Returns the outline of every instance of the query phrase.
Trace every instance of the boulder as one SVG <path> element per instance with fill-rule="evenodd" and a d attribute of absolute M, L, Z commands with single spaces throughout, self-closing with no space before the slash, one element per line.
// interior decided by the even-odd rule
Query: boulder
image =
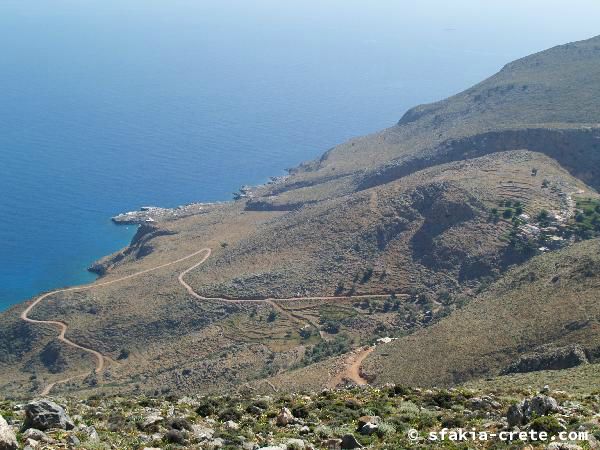
<path fill-rule="evenodd" d="M 234 431 L 239 430 L 240 427 L 239 424 L 231 420 L 228 421 L 224 423 L 224 428 L 230 431 Z"/>
<path fill-rule="evenodd" d="M 25 450 L 30 449 L 34 449 L 38 447 L 39 443 L 39 442 L 35 440 L 28 438 L 30 439 L 25 439 Z"/>
<path fill-rule="evenodd" d="M 94 426 L 82 426 L 78 429 L 85 434 L 86 434 L 88 443 L 89 442 L 96 443 L 100 441 L 99 436 Z"/>
<path fill-rule="evenodd" d="M 560 443 L 554 442 L 549 444 L 546 448 L 546 450 L 583 450 L 582 447 L 576 444 L 570 443 Z"/>
<path fill-rule="evenodd" d="M 148 432 L 154 432 L 158 431 L 160 424 L 164 421 L 163 417 L 157 414 L 151 414 L 144 419 L 140 426 L 141 430 Z"/>
<path fill-rule="evenodd" d="M 2 416 L 0 416 L 0 450 L 16 450 L 19 448 L 16 436 L 13 430 Z"/>
<path fill-rule="evenodd" d="M 368 416 L 361 416 L 357 421 L 357 429 L 359 430 L 361 429 L 368 423 L 375 425 L 379 424 L 381 419 L 377 416 L 370 416 L 366 415 Z"/>
<path fill-rule="evenodd" d="M 483 410 L 487 411 L 500 409 L 501 406 L 499 402 L 495 401 L 492 397 L 488 396 L 483 396 L 481 397 L 474 397 L 468 400 L 469 406 L 474 410 Z"/>
<path fill-rule="evenodd" d="M 192 426 L 192 432 L 196 439 L 201 440 L 207 440 L 212 438 L 215 432 L 212 428 L 207 427 L 200 425 L 195 424 L 193 425 Z"/>
<path fill-rule="evenodd" d="M 37 441 L 46 441 L 48 437 L 47 436 L 43 431 L 33 428 L 28 428 L 23 434 L 23 438 L 26 439 L 33 439 Z"/>
<path fill-rule="evenodd" d="M 558 370 L 570 368 L 589 363 L 584 348 L 578 345 L 568 346 L 557 348 L 547 346 L 539 348 L 536 352 L 523 355 L 517 360 L 502 371 L 502 374 L 518 373 L 522 373 L 546 370 Z"/>
<path fill-rule="evenodd" d="M 353 434 L 347 434 L 342 437 L 341 448 L 342 449 L 351 449 L 362 448 L 362 445 L 358 442 Z"/>
<path fill-rule="evenodd" d="M 66 413 L 64 408 L 49 400 L 42 400 L 29 403 L 25 406 L 26 419 L 23 426 L 23 430 L 34 428 L 43 431 L 54 428 L 69 430 L 74 429 L 74 424 L 70 418 Z"/>
<path fill-rule="evenodd" d="M 26 430 L 23 434 L 23 439 L 30 439 L 48 444 L 55 444 L 58 442 L 52 438 L 47 435 L 43 431 L 33 428 L 31 428 Z"/>
<path fill-rule="evenodd" d="M 70 447 L 75 448 L 80 448 L 81 442 L 77 436 L 73 434 L 68 437 L 67 441 Z"/>
<path fill-rule="evenodd" d="M 217 449 L 221 448 L 225 445 L 225 441 L 221 438 L 217 438 L 213 440 L 212 440 L 207 444 L 207 448 L 210 449 Z"/>
<path fill-rule="evenodd" d="M 535 415 L 539 416 L 546 415 L 550 413 L 559 412 L 560 409 L 556 400 L 552 397 L 539 394 L 541 395 L 537 395 L 524 404 L 524 408 L 527 418 L 529 418 L 535 414 Z"/>
<path fill-rule="evenodd" d="M 523 413 L 522 403 L 517 404 L 512 404 L 509 408 L 506 415 L 509 427 L 513 427 L 518 426 L 523 424 L 525 420 L 524 411 Z"/>
<path fill-rule="evenodd" d="M 374 424 L 373 424 L 369 422 L 369 423 L 364 424 L 359 431 L 361 435 L 370 435 L 376 433 L 379 427 L 378 425 Z"/>
<path fill-rule="evenodd" d="M 244 442 L 242 445 L 242 450 L 256 450 L 260 447 L 257 446 L 259 445 L 254 442 Z"/>
<path fill-rule="evenodd" d="M 526 399 L 520 403 L 511 405 L 508 410 L 506 415 L 509 427 L 513 427 L 525 424 L 534 416 L 544 416 L 555 412 L 559 412 L 560 408 L 556 400 L 552 397 L 540 394 L 530 399 Z"/>
<path fill-rule="evenodd" d="M 279 414 L 276 419 L 276 424 L 279 426 L 286 426 L 289 424 L 293 423 L 294 419 L 293 415 L 289 409 L 284 407 L 285 408 L 282 408 Z"/>

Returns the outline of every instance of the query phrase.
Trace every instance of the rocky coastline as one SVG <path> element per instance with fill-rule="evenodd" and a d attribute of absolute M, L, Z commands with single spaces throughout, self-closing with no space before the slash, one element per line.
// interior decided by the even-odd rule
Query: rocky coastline
<path fill-rule="evenodd" d="M 205 213 L 207 209 L 216 204 L 214 203 L 190 203 L 190 204 L 179 206 L 175 208 L 165 208 L 153 206 L 142 206 L 139 210 L 121 213 L 111 218 L 113 222 L 120 225 L 145 224 L 161 221 L 175 220 L 181 218 L 199 214 Z"/>

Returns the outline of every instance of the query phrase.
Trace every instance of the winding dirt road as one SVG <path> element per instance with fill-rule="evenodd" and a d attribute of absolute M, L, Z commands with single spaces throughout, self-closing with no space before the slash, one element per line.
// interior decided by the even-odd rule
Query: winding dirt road
<path fill-rule="evenodd" d="M 388 298 L 389 294 L 342 296 L 327 296 L 305 297 L 247 299 L 235 299 L 216 297 L 206 297 L 197 293 L 184 279 L 187 274 L 201 265 L 211 256 L 212 250 L 208 248 L 204 248 L 182 258 L 116 279 L 99 283 L 51 291 L 40 296 L 21 313 L 20 318 L 28 323 L 56 326 L 60 331 L 58 338 L 63 343 L 92 355 L 96 361 L 95 373 L 100 373 L 104 368 L 107 357 L 95 350 L 76 343 L 65 336 L 69 326 L 63 322 L 52 320 L 39 320 L 30 318 L 29 315 L 36 306 L 49 297 L 55 294 L 67 292 L 83 291 L 95 288 L 114 284 L 127 280 L 177 264 L 190 259 L 202 253 L 206 253 L 200 261 L 178 274 L 178 281 L 190 295 L 197 299 L 207 301 L 216 301 L 230 303 L 268 303 L 277 309 L 283 309 L 276 303 L 303 300 L 342 300 L 366 298 Z M 360 377 L 359 368 L 362 361 L 373 349 L 360 353 L 355 362 L 346 369 L 347 377 L 361 385 L 367 382 Z M 54 386 L 87 376 L 90 372 L 86 372 L 47 385 L 40 394 L 48 395 Z"/>
<path fill-rule="evenodd" d="M 253 299 L 239 299 L 216 297 L 206 297 L 196 293 L 193 289 L 184 279 L 187 274 L 204 263 L 210 254 L 201 261 L 180 273 L 178 280 L 181 285 L 184 286 L 188 293 L 192 296 L 200 300 L 225 302 L 232 303 L 260 303 L 285 302 L 303 300 L 342 300 L 368 298 L 389 298 L 390 294 L 366 294 L 347 296 L 313 296 L 299 297 L 277 298 L 270 297 Z"/>
<path fill-rule="evenodd" d="M 352 355 L 345 361 L 346 367 L 332 379 L 328 386 L 331 388 L 335 388 L 345 380 L 350 380 L 358 385 L 367 385 L 369 381 L 362 376 L 360 368 L 365 358 L 375 350 L 375 346 L 371 346 L 362 349 L 356 353 Z"/>
<path fill-rule="evenodd" d="M 90 348 L 77 344 L 65 336 L 68 328 L 67 324 L 59 321 L 49 320 L 40 320 L 32 319 L 28 316 L 34 308 L 45 299 L 55 294 L 67 292 L 84 291 L 94 288 L 113 284 L 134 278 L 184 261 L 194 257 L 203 252 L 207 252 L 206 256 L 202 259 L 201 264 L 211 255 L 211 248 L 205 248 L 177 260 L 148 269 L 113 280 L 100 283 L 69 288 L 52 291 L 44 294 L 39 297 L 33 302 L 21 313 L 20 318 L 27 322 L 35 324 L 49 325 L 59 328 L 60 332 L 57 339 L 70 346 L 93 355 L 96 361 L 95 373 L 99 373 L 104 369 L 105 363 L 105 356 L 99 352 Z M 69 381 L 87 376 L 90 373 L 86 372 L 85 373 L 66 378 L 47 385 L 40 394 L 47 396 L 55 385 L 65 383 Z"/>

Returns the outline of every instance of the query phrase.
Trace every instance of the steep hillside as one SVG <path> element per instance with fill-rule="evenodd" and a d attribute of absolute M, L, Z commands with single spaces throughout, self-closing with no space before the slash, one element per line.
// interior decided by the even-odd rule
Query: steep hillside
<path fill-rule="evenodd" d="M 519 214 L 529 214 L 532 224 L 541 211 L 547 210 L 566 217 L 574 215 L 573 195 L 596 195 L 593 190 L 571 176 L 554 161 L 542 154 L 523 151 L 497 153 L 465 161 L 444 164 L 418 171 L 389 183 L 351 195 L 325 201 L 294 211 L 268 224 L 221 255 L 213 258 L 189 276 L 196 290 L 210 296 L 226 295 L 235 298 L 283 297 L 339 294 L 406 293 L 423 290 L 434 293 L 443 289 L 454 290 L 462 283 L 470 283 L 483 277 L 496 275 L 510 265 L 528 258 L 532 254 L 518 251 L 507 238 L 514 225 L 514 216 L 503 217 L 506 207 L 498 206 L 507 201 L 518 205 Z"/>
<path fill-rule="evenodd" d="M 580 243 L 561 251 L 540 256 L 521 266 L 512 270 L 469 304 L 433 326 L 379 348 L 365 363 L 365 372 L 377 377 L 378 384 L 388 381 L 412 385 L 449 385 L 477 377 L 487 377 L 505 372 L 524 372 L 545 369 L 559 369 L 595 361 L 600 357 L 600 239 Z"/>
<path fill-rule="evenodd" d="M 374 184 L 373 178 L 380 170 L 389 171 L 391 167 L 400 176 L 450 158 L 460 160 L 460 152 L 451 154 L 457 140 L 468 144 L 470 138 L 480 141 L 476 136 L 492 132 L 507 131 L 513 135 L 508 141 L 494 144 L 495 150 L 487 150 L 484 142 L 479 142 L 479 152 L 527 148 L 541 152 L 538 137 L 548 129 L 555 130 L 554 138 L 544 139 L 551 157 L 555 157 L 561 145 L 567 159 L 571 159 L 570 150 L 587 155 L 572 167 L 574 174 L 588 172 L 592 166 L 589 158 L 599 167 L 597 142 L 600 113 L 596 100 L 600 87 L 600 36 L 589 40 L 562 45 L 521 59 L 506 65 L 499 73 L 463 92 L 440 102 L 416 107 L 408 111 L 396 126 L 372 135 L 352 140 L 330 150 L 318 161 L 301 166 L 284 182 L 258 193 L 266 195 L 277 194 L 286 190 L 323 184 L 331 186 L 331 180 L 343 181 L 337 187 L 342 192 Z M 578 132 L 590 133 L 589 127 L 594 127 L 594 138 L 577 149 Z M 303 193 L 306 198 L 318 198 L 324 195 L 322 186 L 316 186 L 311 194 Z M 596 188 L 598 182 L 591 179 L 586 180 Z"/>
<path fill-rule="evenodd" d="M 451 384 L 475 377 L 535 365 L 535 355 L 519 361 L 526 353 L 546 354 L 542 345 L 581 345 L 584 349 L 563 349 L 567 357 L 595 358 L 598 242 L 589 240 L 600 235 L 600 168 L 600 111 L 594 99 L 600 85 L 600 37 L 587 41 L 565 45 L 511 63 L 495 76 L 452 98 L 410 110 L 396 126 L 377 134 L 353 140 L 267 184 L 242 190 L 235 201 L 206 205 L 198 204 L 171 210 L 146 210 L 116 219 L 143 223 L 130 247 L 105 258 L 92 267 L 103 277 L 94 285 L 51 293 L 34 304 L 17 306 L 0 315 L 0 390 L 3 395 L 26 396 L 40 391 L 93 393 L 97 392 L 163 394 L 229 390 L 250 383 L 272 390 L 266 380 L 335 384 L 346 366 L 360 366 L 355 351 L 383 336 L 403 338 L 380 347 L 366 362 L 368 380 Z M 319 379 L 315 370 L 329 370 L 330 377 Z M 490 291 L 489 284 L 501 277 Z M 451 353 L 464 347 L 466 353 Z"/>

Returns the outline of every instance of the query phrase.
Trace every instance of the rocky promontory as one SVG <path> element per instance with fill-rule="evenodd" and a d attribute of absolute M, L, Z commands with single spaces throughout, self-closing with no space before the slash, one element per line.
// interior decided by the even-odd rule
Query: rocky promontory
<path fill-rule="evenodd" d="M 112 221 L 117 224 L 138 224 L 151 223 L 159 221 L 167 221 L 204 213 L 219 203 L 192 203 L 172 208 L 165 208 L 153 206 L 143 206 L 137 211 L 125 212 L 111 218 Z"/>

